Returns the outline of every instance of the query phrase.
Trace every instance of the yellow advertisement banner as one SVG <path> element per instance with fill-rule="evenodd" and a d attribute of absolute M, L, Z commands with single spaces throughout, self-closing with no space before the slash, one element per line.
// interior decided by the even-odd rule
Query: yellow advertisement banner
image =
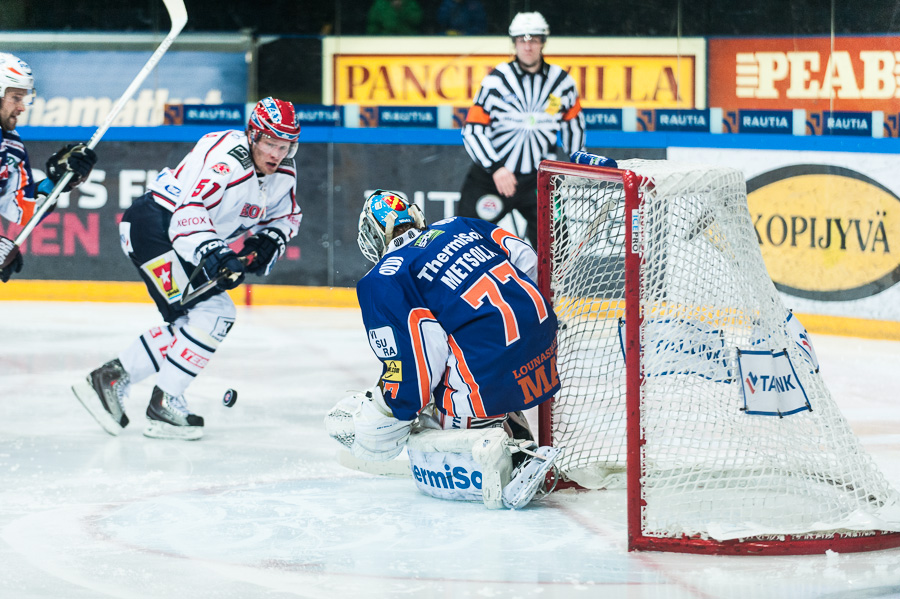
<path fill-rule="evenodd" d="M 357 104 L 363 106 L 432 106 L 445 104 L 469 105 L 478 91 L 482 80 L 497 64 L 511 60 L 511 55 L 414 55 L 333 54 L 333 99 L 335 104 Z M 694 56 L 668 56 L 552 55 L 545 60 L 566 69 L 577 83 L 583 108 L 610 108 L 631 107 L 647 109 L 676 109 L 703 108 L 696 96 L 698 66 Z"/>

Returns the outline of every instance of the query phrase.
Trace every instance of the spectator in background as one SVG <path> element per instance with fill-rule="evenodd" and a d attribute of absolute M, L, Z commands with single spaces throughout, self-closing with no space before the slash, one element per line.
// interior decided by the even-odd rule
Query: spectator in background
<path fill-rule="evenodd" d="M 440 6 L 438 14 L 438 22 L 439 30 L 449 35 L 484 35 L 487 31 L 487 19 L 484 7 L 480 0 L 443 0 Z"/>
<path fill-rule="evenodd" d="M 408 35 L 420 33 L 419 27 L 422 20 L 422 10 L 416 0 L 375 0 L 368 13 L 368 20 L 366 34 L 371 35 Z"/>

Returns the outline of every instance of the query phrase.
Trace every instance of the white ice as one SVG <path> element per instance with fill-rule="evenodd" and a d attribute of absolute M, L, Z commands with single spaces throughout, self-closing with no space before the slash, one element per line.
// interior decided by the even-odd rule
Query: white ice
<path fill-rule="evenodd" d="M 140 432 L 151 384 L 136 385 L 126 406 L 133 423 L 118 438 L 106 434 L 71 395 L 69 386 L 158 320 L 152 305 L 0 302 L 0 597 L 5 599 L 162 598 L 233 599 L 442 597 L 540 599 L 560 597 L 647 598 L 900 598 L 900 550 L 793 557 L 730 557 L 626 552 L 623 496 L 617 492 L 558 492 L 521 511 L 487 511 L 480 505 L 440 501 L 418 494 L 410 479 L 377 477 L 342 468 L 336 461 L 338 445 L 325 434 L 322 417 L 336 400 L 373 383 L 379 372 L 355 310 L 258 307 L 240 309 L 236 326 L 209 366 L 189 390 L 188 404 L 206 419 L 206 436 L 197 442 L 148 440 Z M 900 343 L 814 335 L 824 377 L 863 444 L 890 479 L 900 484 Z M 240 391 L 235 408 L 224 408 L 220 398 L 228 387 Z"/>

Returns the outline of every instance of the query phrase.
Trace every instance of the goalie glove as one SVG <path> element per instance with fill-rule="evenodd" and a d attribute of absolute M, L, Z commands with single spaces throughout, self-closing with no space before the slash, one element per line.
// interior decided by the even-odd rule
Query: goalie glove
<path fill-rule="evenodd" d="M 339 401 L 325 417 L 326 430 L 330 436 L 350 449 L 355 457 L 368 461 L 388 461 L 399 455 L 409 437 L 412 423 L 398 420 L 392 417 L 389 408 L 385 405 L 380 387 L 376 386 L 363 393 L 359 393 Z"/>
<path fill-rule="evenodd" d="M 247 238 L 239 255 L 244 256 L 255 252 L 256 256 L 246 267 L 247 272 L 266 277 L 271 271 L 277 259 L 285 253 L 286 247 L 286 240 L 284 236 L 279 230 L 272 228 L 266 228 Z"/>
<path fill-rule="evenodd" d="M 68 144 L 50 157 L 46 164 L 47 178 L 54 184 L 59 181 L 67 171 L 73 171 L 73 176 L 62 191 L 67 192 L 78 186 L 86 180 L 97 161 L 96 153 L 82 143 L 77 144 Z"/>

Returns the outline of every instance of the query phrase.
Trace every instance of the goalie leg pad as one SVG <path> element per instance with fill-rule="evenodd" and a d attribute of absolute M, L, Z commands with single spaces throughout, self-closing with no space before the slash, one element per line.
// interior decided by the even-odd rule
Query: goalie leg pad
<path fill-rule="evenodd" d="M 431 429 L 418 429 L 409 437 L 408 450 L 412 472 L 418 489 L 424 494 L 443 499 L 463 501 L 483 501 L 489 509 L 504 508 L 501 495 L 503 486 L 509 482 L 512 469 L 508 437 L 501 427 L 484 430 L 473 429 L 448 431 Z"/>

